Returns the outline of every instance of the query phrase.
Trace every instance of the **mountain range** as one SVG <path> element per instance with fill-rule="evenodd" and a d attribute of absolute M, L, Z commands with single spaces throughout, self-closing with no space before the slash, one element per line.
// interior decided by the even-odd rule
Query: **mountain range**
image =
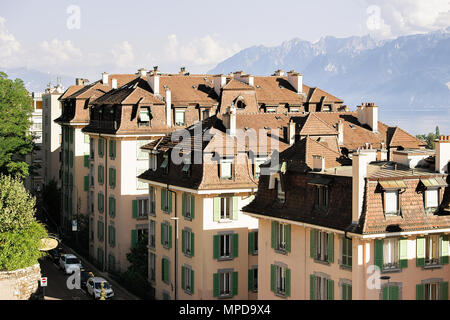
<path fill-rule="evenodd" d="M 285 71 L 294 70 L 303 74 L 303 82 L 310 86 L 319 87 L 344 100 L 352 111 L 360 102 L 374 102 L 380 106 L 380 120 L 393 125 L 399 125 L 413 133 L 434 131 L 436 124 L 450 135 L 450 27 L 429 33 L 403 36 L 390 40 L 377 40 L 369 36 L 338 38 L 327 36 L 315 42 L 311 42 L 299 39 L 293 39 L 275 47 L 255 46 L 243 50 L 221 62 L 207 73 L 217 74 L 221 73 L 226 74 L 239 70 L 255 75 L 269 75 L 280 68 Z"/>

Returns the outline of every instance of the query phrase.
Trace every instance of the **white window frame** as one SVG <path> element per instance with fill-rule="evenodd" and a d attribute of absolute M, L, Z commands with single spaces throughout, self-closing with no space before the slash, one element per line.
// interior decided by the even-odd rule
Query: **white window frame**
<path fill-rule="evenodd" d="M 231 221 L 233 217 L 233 197 L 221 197 L 220 200 L 220 216 L 219 221 L 222 222 L 227 221 Z"/>
<path fill-rule="evenodd" d="M 399 190 L 386 190 L 384 195 L 385 199 L 385 205 L 384 207 L 386 216 L 387 215 L 398 215 L 400 210 L 399 201 Z"/>
<path fill-rule="evenodd" d="M 221 159 L 220 178 L 223 179 L 231 180 L 233 176 L 233 159 L 228 158 L 225 158 Z M 229 171 L 229 175 L 226 175 L 224 174 L 226 167 Z"/>
<path fill-rule="evenodd" d="M 189 256 L 193 255 L 192 254 L 192 243 L 191 241 L 192 231 L 188 229 L 185 229 L 184 236 L 185 237 L 184 242 L 184 252 Z"/>
<path fill-rule="evenodd" d="M 149 189 L 149 215 L 156 215 L 156 190 L 154 187 L 150 186 Z"/>
<path fill-rule="evenodd" d="M 287 268 L 284 266 L 276 265 L 276 293 L 281 295 L 285 295 L 286 293 L 286 274 Z"/>
<path fill-rule="evenodd" d="M 425 264 L 426 266 L 435 265 L 439 265 L 440 263 L 441 247 L 441 236 L 439 235 L 427 235 L 425 238 Z"/>
<path fill-rule="evenodd" d="M 220 242 L 219 247 L 219 259 L 229 259 L 233 257 L 233 252 L 232 243 L 233 235 L 232 233 L 229 233 L 225 234 L 220 234 L 219 239 Z"/>
<path fill-rule="evenodd" d="M 425 283 L 424 286 L 424 291 L 425 300 L 440 300 L 441 282 L 437 281 L 433 282 Z M 433 293 L 434 294 L 434 298 L 433 295 Z"/>
<path fill-rule="evenodd" d="M 396 269 L 400 268 L 400 243 L 399 238 L 387 238 L 383 240 L 383 270 Z"/>
<path fill-rule="evenodd" d="M 175 125 L 178 126 L 184 126 L 186 123 L 186 110 L 184 109 L 175 109 Z M 181 115 L 182 113 L 183 121 L 184 122 L 179 122 L 177 118 L 177 115 Z"/>
<path fill-rule="evenodd" d="M 149 247 L 155 249 L 156 247 L 156 221 L 152 220 L 149 220 L 149 235 L 148 239 L 149 243 L 148 242 Z"/>
<path fill-rule="evenodd" d="M 138 218 L 144 218 L 148 217 L 149 211 L 149 199 L 147 198 L 139 198 L 141 199 L 137 199 L 138 205 Z"/>
<path fill-rule="evenodd" d="M 152 252 L 150 252 L 149 255 L 149 279 L 151 282 L 155 282 L 156 280 L 156 254 Z"/>
<path fill-rule="evenodd" d="M 226 271 L 224 272 L 219 272 L 219 295 L 222 297 L 227 297 L 232 295 L 232 282 L 233 272 L 231 271 Z"/>
<path fill-rule="evenodd" d="M 320 230 L 316 230 L 315 234 L 316 240 L 315 238 L 316 248 L 315 260 L 321 261 L 328 262 L 328 238 L 330 235 L 326 232 Z"/>

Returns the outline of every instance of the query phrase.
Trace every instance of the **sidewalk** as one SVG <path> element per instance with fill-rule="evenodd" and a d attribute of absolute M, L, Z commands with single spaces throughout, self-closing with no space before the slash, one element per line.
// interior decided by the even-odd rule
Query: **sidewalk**
<path fill-rule="evenodd" d="M 115 295 L 115 300 L 142 300 L 128 291 L 111 278 L 107 272 L 102 272 L 99 270 L 91 263 L 85 258 L 79 254 L 74 250 L 61 242 L 60 241 L 60 245 L 67 251 L 65 252 L 71 253 L 75 255 L 82 261 L 82 265 L 93 271 L 95 276 L 99 276 L 105 278 L 113 287 Z"/>

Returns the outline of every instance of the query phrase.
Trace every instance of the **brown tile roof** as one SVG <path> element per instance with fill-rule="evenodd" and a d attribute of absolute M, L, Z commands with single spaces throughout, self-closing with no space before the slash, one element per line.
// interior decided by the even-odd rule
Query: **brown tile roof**
<path fill-rule="evenodd" d="M 268 77 L 254 77 L 254 83 L 256 88 L 256 92 L 258 103 L 263 103 L 267 105 L 278 105 L 283 103 L 287 103 L 292 106 L 301 106 L 305 102 L 303 96 L 296 93 L 293 88 L 287 80 L 288 79 L 281 77 L 272 76 Z M 304 85 L 303 90 L 307 89 L 308 87 Z"/>
<path fill-rule="evenodd" d="M 338 135 L 337 129 L 332 126 L 323 120 L 319 117 L 318 117 L 316 113 L 309 113 L 306 117 L 302 117 L 298 120 L 301 127 L 299 134 L 303 136 L 306 135 Z"/>
<path fill-rule="evenodd" d="M 77 91 L 84 87 L 85 86 L 79 85 L 73 85 L 69 87 L 59 98 L 60 101 L 68 97 L 73 94 Z"/>
<path fill-rule="evenodd" d="M 232 79 L 221 89 L 226 90 L 254 90 L 255 88 L 241 81 L 234 79 Z"/>
<path fill-rule="evenodd" d="M 389 147 L 396 147 L 401 146 L 404 148 L 418 148 L 419 146 L 423 146 L 427 144 L 423 141 L 413 136 L 402 129 L 398 127 L 396 127 L 389 130 L 388 143 Z"/>

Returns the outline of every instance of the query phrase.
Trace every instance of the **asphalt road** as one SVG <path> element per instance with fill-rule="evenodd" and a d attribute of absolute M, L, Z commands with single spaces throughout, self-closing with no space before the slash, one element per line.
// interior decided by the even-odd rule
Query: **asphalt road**
<path fill-rule="evenodd" d="M 47 277 L 47 287 L 45 287 L 45 300 L 92 300 L 92 298 L 88 295 L 84 289 L 76 289 L 70 290 L 66 283 L 69 276 L 66 276 L 63 271 L 58 269 L 57 265 L 52 262 L 49 258 L 43 258 L 39 260 L 41 269 L 41 273 L 43 277 Z"/>

